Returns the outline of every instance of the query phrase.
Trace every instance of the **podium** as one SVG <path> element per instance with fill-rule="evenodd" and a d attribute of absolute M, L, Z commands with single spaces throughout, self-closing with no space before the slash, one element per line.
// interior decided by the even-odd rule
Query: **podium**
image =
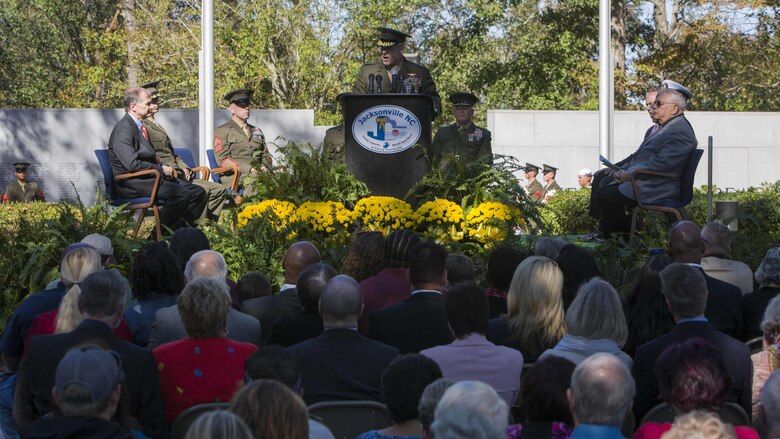
<path fill-rule="evenodd" d="M 411 187 L 425 175 L 430 168 L 424 154 L 431 144 L 431 125 L 433 117 L 433 97 L 423 94 L 361 94 L 345 93 L 341 98 L 345 128 L 345 163 L 352 174 L 359 180 L 365 183 L 373 195 L 383 195 L 403 199 Z"/>

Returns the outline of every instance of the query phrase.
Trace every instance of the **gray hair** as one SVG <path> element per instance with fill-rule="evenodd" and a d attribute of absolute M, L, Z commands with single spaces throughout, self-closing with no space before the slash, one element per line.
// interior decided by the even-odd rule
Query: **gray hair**
<path fill-rule="evenodd" d="M 455 379 L 444 378 L 440 378 L 426 386 L 420 398 L 418 406 L 418 418 L 424 431 L 430 433 L 431 424 L 434 422 L 434 414 L 436 407 L 447 389 L 456 383 Z"/>
<path fill-rule="evenodd" d="M 594 278 L 581 285 L 575 298 L 565 315 L 565 322 L 568 334 L 593 339 L 609 339 L 615 341 L 621 348 L 625 343 L 628 336 L 628 329 L 620 298 L 616 290 L 607 282 L 599 278 Z"/>
<path fill-rule="evenodd" d="M 217 280 L 226 281 L 228 272 L 226 263 L 224 257 L 218 252 L 211 250 L 201 250 L 192 255 L 186 265 L 184 274 L 187 281 L 191 281 L 198 277 L 202 277 Z"/>
<path fill-rule="evenodd" d="M 680 108 L 681 112 L 686 110 L 687 104 L 687 100 L 683 94 L 678 91 L 670 89 L 663 89 L 659 91 L 656 100 L 668 95 L 669 102 L 675 104 Z"/>
<path fill-rule="evenodd" d="M 760 393 L 760 401 L 765 415 L 764 418 L 769 431 L 775 433 L 780 432 L 780 371 L 776 371 L 767 379 Z"/>
<path fill-rule="evenodd" d="M 125 109 L 129 109 L 131 104 L 136 104 L 142 100 L 142 96 L 148 95 L 149 93 L 146 89 L 139 87 L 129 87 L 125 92 L 123 99 L 123 104 Z"/>
<path fill-rule="evenodd" d="M 555 261 L 558 257 L 560 250 L 568 243 L 564 240 L 559 238 L 541 237 L 536 241 L 534 254 L 537 256 L 543 256 Z"/>
<path fill-rule="evenodd" d="M 576 367 L 571 379 L 572 405 L 572 413 L 577 423 L 586 424 L 607 425 L 620 426 L 629 410 L 635 393 L 635 384 L 630 372 L 625 364 L 614 356 L 606 353 L 599 353 L 591 356 L 586 359 Z"/>
<path fill-rule="evenodd" d="M 115 315 L 123 311 L 125 303 L 125 297 L 130 294 L 130 287 L 128 281 L 115 269 L 108 270 L 99 270 L 89 275 L 81 281 L 81 293 L 78 298 L 78 308 L 82 313 L 97 317 L 107 317 Z"/>
<path fill-rule="evenodd" d="M 205 439 L 220 438 L 243 439 L 253 439 L 254 435 L 246 423 L 238 415 L 226 410 L 218 410 L 207 412 L 197 417 L 186 432 L 185 439 Z"/>
<path fill-rule="evenodd" d="M 771 284 L 780 285 L 780 247 L 773 247 L 768 250 L 764 258 L 757 269 L 754 275 L 756 282 L 763 286 Z"/>
<path fill-rule="evenodd" d="M 663 294 L 667 300 L 671 313 L 676 316 L 682 318 L 690 318 L 699 316 L 703 314 L 706 307 L 708 292 L 706 286 L 706 282 L 700 269 L 683 263 L 672 263 L 662 270 L 660 274 Z"/>
<path fill-rule="evenodd" d="M 432 430 L 436 439 L 502 439 L 506 438 L 509 410 L 506 403 L 490 385 L 477 381 L 460 381 L 447 389 L 439 402 L 435 411 L 435 419 L 432 425 Z"/>
<path fill-rule="evenodd" d="M 780 332 L 780 296 L 775 296 L 768 304 L 766 308 L 761 322 L 760 327 L 763 332 L 765 337 L 769 339 L 773 344 Z"/>
<path fill-rule="evenodd" d="M 716 247 L 729 253 L 732 239 L 731 231 L 728 226 L 718 221 L 714 221 L 707 224 L 701 231 L 700 235 L 706 246 Z"/>

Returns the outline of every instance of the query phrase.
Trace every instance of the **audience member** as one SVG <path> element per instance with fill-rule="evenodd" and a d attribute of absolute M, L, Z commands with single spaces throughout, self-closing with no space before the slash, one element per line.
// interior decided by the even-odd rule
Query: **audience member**
<path fill-rule="evenodd" d="M 433 434 L 431 428 L 434 418 L 435 409 L 443 395 L 449 387 L 456 383 L 454 379 L 440 378 L 427 386 L 422 393 L 418 407 L 418 415 L 421 426 L 421 439 L 433 439 Z"/>
<path fill-rule="evenodd" d="M 489 321 L 487 339 L 498 345 L 508 346 L 521 351 L 526 364 L 534 362 L 543 351 L 556 345 L 565 334 L 563 307 L 561 293 L 563 282 L 562 273 L 555 262 L 545 257 L 533 256 L 524 260 L 516 269 L 508 293 L 508 314 Z"/>
<path fill-rule="evenodd" d="M 620 428 L 625 418 L 629 413 L 635 392 L 635 385 L 630 373 L 624 362 L 613 355 L 604 353 L 598 353 L 586 359 L 576 367 L 572 375 L 570 389 L 566 392 L 575 426 L 570 436 L 571 439 L 592 438 L 623 438 Z"/>
<path fill-rule="evenodd" d="M 387 408 L 393 420 L 393 425 L 381 430 L 373 430 L 359 435 L 356 439 L 382 439 L 419 438 L 421 434 L 421 424 L 419 420 L 418 404 L 426 387 L 438 379 L 442 378 L 442 371 L 436 363 L 423 355 L 415 354 L 405 354 L 394 359 L 388 366 L 382 375 L 382 400 Z"/>
<path fill-rule="evenodd" d="M 724 402 L 731 385 L 731 380 L 723 362 L 714 347 L 702 340 L 693 338 L 681 343 L 671 345 L 665 349 L 656 362 L 655 368 L 660 390 L 661 399 L 670 405 L 679 416 L 697 410 L 701 410 L 717 412 Z M 638 429 L 634 438 L 657 439 L 672 427 L 672 423 L 646 422 Z M 748 427 L 737 427 L 736 433 L 738 438 L 752 438 L 757 436 L 753 430 Z"/>
<path fill-rule="evenodd" d="M 140 346 L 147 346 L 157 310 L 175 305 L 177 297 L 183 288 L 185 283 L 183 273 L 179 268 L 176 257 L 163 242 L 154 242 L 144 245 L 136 255 L 134 260 L 131 278 L 133 297 L 138 303 L 126 309 L 124 315 L 133 335 L 133 342 Z"/>
<path fill-rule="evenodd" d="M 60 416 L 46 416 L 35 421 L 20 429 L 18 437 L 26 439 L 83 438 L 87 439 L 110 438 L 120 438 L 133 439 L 134 434 L 111 420 L 117 410 L 121 394 L 122 364 L 120 357 L 116 352 L 103 350 L 95 346 L 86 346 L 69 349 L 56 368 L 52 399 L 61 412 Z"/>
<path fill-rule="evenodd" d="M 665 268 L 661 273 L 662 290 L 670 311 L 676 323 L 675 327 L 669 332 L 639 347 L 636 352 L 633 371 L 637 386 L 634 410 L 637 419 L 641 419 L 648 410 L 658 404 L 659 387 L 655 371 L 655 365 L 660 355 L 668 346 L 694 338 L 700 338 L 714 346 L 722 359 L 729 373 L 732 383 L 727 400 L 738 403 L 746 412 L 750 413 L 750 384 L 752 376 L 749 350 L 744 344 L 716 330 L 706 319 L 705 310 L 708 299 L 706 283 L 703 272 L 697 267 L 680 263 L 673 263 Z"/>
<path fill-rule="evenodd" d="M 719 417 L 713 413 L 705 411 L 694 411 L 677 418 L 669 431 L 663 434 L 662 439 L 735 439 L 739 437 L 734 431 L 734 427 L 721 421 Z M 758 436 L 745 436 L 758 439 Z"/>
<path fill-rule="evenodd" d="M 378 274 L 382 267 L 383 255 L 385 243 L 384 235 L 379 231 L 367 231 L 357 231 L 354 239 L 348 247 L 342 263 L 342 273 L 353 278 L 359 283 L 366 279 Z"/>
<path fill-rule="evenodd" d="M 507 293 L 517 266 L 521 263 L 526 256 L 522 251 L 514 248 L 501 246 L 493 250 L 488 258 L 487 267 L 485 278 L 487 285 L 485 292 L 488 297 L 490 308 L 490 318 L 493 319 L 507 312 Z"/>
<path fill-rule="evenodd" d="M 487 329 L 489 313 L 488 301 L 482 289 L 473 282 L 458 284 L 451 288 L 445 297 L 445 309 L 450 327 L 456 338 L 451 344 L 429 348 L 421 351 L 422 354 L 435 360 L 441 368 L 444 377 L 459 380 L 480 380 L 492 386 L 509 406 L 513 405 L 520 388 L 520 376 L 523 366 L 523 357 L 521 353 L 511 348 L 495 345 L 487 340 L 485 336 Z"/>
<path fill-rule="evenodd" d="M 400 303 L 376 310 L 369 313 L 369 335 L 376 340 L 398 348 L 401 353 L 417 353 L 424 349 L 452 342 L 453 337 L 448 325 L 444 305 L 443 293 L 446 283 L 446 271 L 445 267 L 447 252 L 441 245 L 426 241 L 418 244 L 409 251 L 409 276 L 414 289 L 409 298 Z"/>
<path fill-rule="evenodd" d="M 743 327 L 742 340 L 749 340 L 763 335 L 759 325 L 769 302 L 780 293 L 780 247 L 775 247 L 768 250 L 764 258 L 755 273 L 755 278 L 759 286 L 758 291 L 748 294 L 744 296 L 742 305 L 743 311 Z"/>
<path fill-rule="evenodd" d="M 162 308 L 156 311 L 148 345 L 148 349 L 154 349 L 163 344 L 185 338 L 186 332 L 182 322 L 178 305 Z M 200 277 L 216 280 L 225 283 L 227 276 L 227 266 L 223 256 L 219 253 L 211 250 L 203 250 L 192 255 L 185 268 L 185 280 L 190 281 Z M 227 319 L 227 337 L 232 340 L 260 345 L 261 335 L 260 323 L 253 317 L 238 311 L 231 307 Z"/>
<path fill-rule="evenodd" d="M 706 274 L 712 277 L 736 286 L 741 290 L 743 295 L 753 291 L 753 273 L 748 265 L 739 261 L 727 259 L 731 254 L 732 235 L 730 229 L 723 223 L 717 221 L 707 224 L 701 231 L 701 239 L 703 246 L 701 262 L 702 267 Z"/>
<path fill-rule="evenodd" d="M 691 221 L 680 221 L 671 228 L 668 235 L 668 243 L 669 253 L 673 262 L 677 262 L 694 265 L 703 272 L 706 282 L 706 289 L 708 293 L 705 315 L 710 324 L 720 331 L 732 337 L 740 337 L 742 333 L 742 294 L 738 287 L 714 278 L 704 273 L 700 267 L 702 244 L 701 237 L 698 227 Z"/>
<path fill-rule="evenodd" d="M 21 364 L 15 390 L 13 412 L 18 425 L 22 427 L 50 412 L 52 408 L 51 390 L 55 383 L 55 369 L 70 348 L 87 342 L 100 344 L 120 355 L 127 386 L 131 414 L 139 420 L 145 435 L 156 438 L 167 438 L 169 434 L 164 412 L 154 360 L 151 352 L 128 342 L 119 339 L 110 331 L 122 319 L 125 298 L 129 292 L 127 281 L 114 269 L 94 272 L 81 282 L 81 293 L 78 299 L 78 305 L 83 317 L 81 324 L 71 332 L 32 338 L 27 351 Z"/>
<path fill-rule="evenodd" d="M 780 436 L 780 373 L 774 372 L 767 380 L 761 391 L 760 398 L 760 413 L 758 426 L 762 433 L 762 437 L 767 438 L 771 438 Z"/>
<path fill-rule="evenodd" d="M 242 312 L 254 317 L 260 322 L 262 330 L 262 344 L 266 344 L 271 335 L 272 327 L 275 321 L 285 316 L 295 315 L 301 313 L 301 303 L 296 290 L 296 284 L 301 273 L 307 268 L 313 264 L 320 262 L 320 254 L 317 248 L 307 241 L 300 241 L 292 244 L 287 250 L 282 262 L 284 273 L 284 282 L 278 295 L 250 299 L 242 303 Z"/>
<path fill-rule="evenodd" d="M 762 350 L 750 356 L 753 366 L 752 395 L 752 418 L 756 419 L 758 415 L 760 392 L 769 376 L 773 374 L 776 370 L 780 369 L 780 298 L 776 297 L 769 302 L 760 325 L 763 332 L 763 337 Z"/>
<path fill-rule="evenodd" d="M 674 321 L 664 298 L 661 287 L 660 273 L 670 262 L 669 258 L 662 254 L 650 257 L 639 271 L 624 305 L 624 312 L 628 327 L 628 338 L 626 343 L 623 347 L 624 352 L 633 357 L 638 346 L 669 332 L 674 326 Z"/>
<path fill-rule="evenodd" d="M 359 320 L 360 331 L 364 334 L 368 335 L 368 314 L 372 311 L 380 309 L 399 303 L 408 298 L 413 288 L 409 276 L 409 250 L 420 242 L 419 236 L 411 230 L 398 230 L 391 233 L 384 242 L 383 268 L 377 275 L 360 282 L 360 286 L 363 292 L 365 309 Z"/>
<path fill-rule="evenodd" d="M 105 236 L 97 233 L 93 233 L 84 237 L 80 242 L 87 244 L 95 248 L 101 256 L 101 260 L 103 268 L 108 268 L 115 263 L 113 247 L 111 240 Z"/>
<path fill-rule="evenodd" d="M 509 408 L 492 387 L 479 381 L 460 381 L 448 388 L 439 402 L 435 411 L 435 417 L 432 427 L 433 434 L 436 439 L 505 439 L 509 413 Z"/>
<path fill-rule="evenodd" d="M 191 425 L 183 439 L 254 439 L 254 435 L 245 422 L 237 415 L 229 411 L 223 410 L 219 410 L 201 414 Z"/>
<path fill-rule="evenodd" d="M 601 352 L 611 354 L 622 360 L 628 369 L 632 366 L 632 358 L 620 350 L 629 335 L 619 296 L 616 290 L 607 282 L 599 278 L 594 278 L 582 285 L 573 303 L 565 315 L 566 333 L 556 346 L 545 351 L 540 358 L 550 355 L 564 357 L 578 364 L 591 355 Z"/>
<path fill-rule="evenodd" d="M 257 380 L 248 384 L 238 391 L 230 403 L 230 410 L 243 419 L 253 432 L 255 439 L 267 438 L 304 439 L 309 438 L 308 419 L 308 410 L 301 398 L 282 384 L 273 380 Z"/>
<path fill-rule="evenodd" d="M 321 401 L 342 400 L 380 400 L 381 394 L 380 376 L 392 359 L 399 354 L 397 349 L 367 338 L 357 332 L 357 320 L 363 307 L 360 287 L 353 279 L 343 274 L 331 279 L 324 288 L 320 300 L 319 308 L 325 330 L 320 336 L 289 347 L 288 351 L 295 357 L 301 369 L 303 386 L 306 391 L 304 398 L 308 405 Z"/>
<path fill-rule="evenodd" d="M 563 275 L 563 288 L 562 293 L 564 306 L 564 310 L 568 309 L 575 297 L 580 286 L 585 282 L 595 277 L 602 275 L 595 258 L 589 250 L 574 244 L 566 244 L 560 251 L 556 260 L 557 264 Z"/>
<path fill-rule="evenodd" d="M 575 367 L 574 363 L 564 358 L 555 356 L 550 356 L 540 359 L 530 369 L 523 373 L 518 403 L 520 410 L 521 432 L 519 438 L 553 439 L 553 434 L 559 432 L 563 435 L 568 435 L 573 427 L 574 423 L 569 407 L 567 393 Z"/>
<path fill-rule="evenodd" d="M 317 263 L 310 266 L 301 273 L 296 284 L 296 289 L 302 309 L 301 313 L 290 316 L 285 316 L 276 321 L 273 325 L 269 344 L 277 344 L 287 347 L 318 336 L 323 332 L 323 325 L 322 318 L 319 313 L 319 303 L 322 291 L 329 280 L 337 275 L 336 270 L 327 264 Z"/>
<path fill-rule="evenodd" d="M 469 256 L 461 254 L 451 253 L 446 256 L 445 267 L 447 271 L 447 275 L 448 285 L 453 285 L 462 282 L 471 282 L 475 281 L 476 275 L 476 271 L 474 263 Z"/>
<path fill-rule="evenodd" d="M 237 293 L 240 303 L 250 299 L 269 296 L 272 294 L 272 285 L 269 279 L 262 273 L 254 271 L 251 271 L 246 273 L 237 280 Z"/>
<path fill-rule="evenodd" d="M 165 405 L 167 421 L 171 424 L 181 412 L 194 405 L 207 402 L 225 402 L 230 400 L 244 377 L 244 362 L 258 348 L 252 344 L 233 341 L 227 338 L 227 318 L 230 307 L 228 287 L 224 282 L 206 278 L 196 278 L 188 283 L 177 300 L 178 308 L 188 338 L 161 345 L 153 350 L 159 376 L 161 395 Z"/>
<path fill-rule="evenodd" d="M 536 242 L 534 256 L 542 256 L 555 261 L 558 257 L 561 250 L 567 243 L 566 241 L 560 238 L 553 238 L 542 236 Z"/>

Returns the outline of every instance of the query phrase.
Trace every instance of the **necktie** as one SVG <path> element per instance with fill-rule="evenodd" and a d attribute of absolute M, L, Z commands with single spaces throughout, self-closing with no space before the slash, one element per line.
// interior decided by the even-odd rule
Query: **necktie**
<path fill-rule="evenodd" d="M 142 124 L 141 129 L 142 134 L 147 141 L 149 141 L 149 135 L 147 130 L 145 126 L 143 126 Z"/>
<path fill-rule="evenodd" d="M 243 131 L 247 137 L 248 138 L 252 137 L 251 136 L 250 129 L 249 131 L 248 125 L 247 126 L 246 124 L 242 126 Z"/>

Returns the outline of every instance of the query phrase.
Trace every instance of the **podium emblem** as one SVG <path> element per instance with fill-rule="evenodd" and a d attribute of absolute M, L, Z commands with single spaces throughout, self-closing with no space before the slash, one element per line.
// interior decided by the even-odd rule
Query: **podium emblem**
<path fill-rule="evenodd" d="M 386 154 L 395 154 L 407 150 L 417 143 L 421 135 L 421 124 L 418 118 L 410 111 L 400 106 L 388 105 L 379 105 L 367 109 L 357 115 L 352 125 L 352 131 L 353 137 L 358 144 L 365 149 L 375 153 Z"/>

